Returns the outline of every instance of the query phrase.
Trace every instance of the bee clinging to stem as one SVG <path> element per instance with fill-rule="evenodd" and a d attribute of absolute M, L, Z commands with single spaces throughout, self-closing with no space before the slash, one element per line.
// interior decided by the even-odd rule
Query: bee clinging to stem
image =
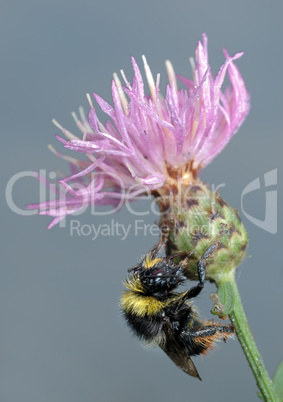
<path fill-rule="evenodd" d="M 210 320 L 204 321 L 200 319 L 195 308 L 189 301 L 200 293 L 204 286 L 205 278 L 205 262 L 217 248 L 217 243 L 212 244 L 204 253 L 197 263 L 199 284 L 184 292 L 176 292 L 177 287 L 186 281 L 185 270 L 190 253 L 178 264 L 174 264 L 174 259 L 185 254 L 179 253 L 169 257 L 158 257 L 166 245 L 166 240 L 161 239 L 145 256 L 140 263 L 129 270 L 129 275 L 125 282 L 126 288 L 120 302 L 122 310 L 128 324 L 136 335 L 145 342 L 159 346 L 179 368 L 189 375 L 201 379 L 191 357 L 197 355 L 204 354 L 213 347 L 215 341 L 228 338 L 233 335 L 234 329 L 232 325 L 223 325 Z"/>

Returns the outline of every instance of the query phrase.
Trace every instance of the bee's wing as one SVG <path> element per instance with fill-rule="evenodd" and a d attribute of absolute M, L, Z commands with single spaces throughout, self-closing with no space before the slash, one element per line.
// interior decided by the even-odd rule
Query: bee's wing
<path fill-rule="evenodd" d="M 201 380 L 201 378 L 190 356 L 186 350 L 182 345 L 175 337 L 171 328 L 168 326 L 166 329 L 167 334 L 166 335 L 166 342 L 163 344 L 159 344 L 162 349 L 175 364 L 186 373 Z"/>

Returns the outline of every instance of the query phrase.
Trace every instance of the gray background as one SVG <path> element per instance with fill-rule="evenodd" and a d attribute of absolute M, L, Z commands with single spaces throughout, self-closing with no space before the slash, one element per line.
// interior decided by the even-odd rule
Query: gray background
<path fill-rule="evenodd" d="M 179 74 L 190 76 L 189 56 L 193 56 L 196 43 L 204 30 L 208 34 L 210 63 L 215 74 L 223 62 L 222 45 L 231 53 L 245 50 L 245 56 L 237 62 L 252 97 L 252 108 L 248 119 L 226 149 L 203 173 L 203 179 L 216 185 L 226 183 L 220 194 L 233 205 L 240 207 L 241 192 L 247 184 L 258 177 L 262 180 L 265 173 L 277 168 L 280 186 L 282 156 L 282 1 L 171 1 L 82 0 L 8 1 L 1 2 L 1 135 L 2 145 L 1 168 L 1 240 L 0 321 L 0 400 L 6 402 L 19 402 L 157 401 L 168 402 L 173 400 L 222 401 L 257 400 L 255 383 L 236 339 L 221 345 L 207 357 L 194 360 L 203 379 L 202 383 L 184 374 L 159 350 L 146 351 L 132 336 L 119 315 L 118 301 L 127 268 L 135 264 L 142 253 L 148 250 L 158 238 L 141 235 L 126 238 L 100 236 L 95 242 L 88 236 L 70 236 L 70 216 L 66 228 L 45 229 L 50 218 L 20 216 L 11 211 L 5 200 L 4 189 L 9 179 L 17 172 L 60 169 L 68 175 L 68 166 L 48 151 L 45 144 L 52 143 L 59 151 L 63 150 L 53 135 L 60 132 L 50 122 L 54 116 L 66 127 L 77 132 L 70 113 L 80 105 L 88 109 L 85 93 L 95 91 L 110 102 L 110 82 L 113 72 L 123 68 L 131 78 L 130 55 L 134 55 L 141 66 L 141 55 L 145 53 L 154 74 L 161 72 L 163 92 L 166 79 L 164 60 L 170 58 Z M 238 270 L 238 282 L 249 322 L 266 365 L 272 376 L 283 355 L 282 338 L 283 324 L 282 317 L 283 283 L 281 223 L 278 216 L 278 233 L 273 235 L 255 226 L 239 210 L 250 236 L 249 257 Z M 13 190 L 13 199 L 19 207 L 38 200 L 38 183 L 31 177 L 17 182 Z M 115 220 L 126 225 L 134 222 L 134 218 L 125 208 L 116 215 L 95 217 L 88 211 L 79 217 L 81 223 L 98 225 Z M 245 211 L 260 219 L 264 219 L 265 197 L 264 190 L 249 194 L 245 200 Z M 208 317 L 212 302 L 208 299 L 215 286 L 208 284 L 196 302 L 204 318 Z M 146 210 L 150 202 L 142 201 L 132 206 L 138 210 Z M 149 225 L 157 218 L 152 214 L 141 218 Z"/>

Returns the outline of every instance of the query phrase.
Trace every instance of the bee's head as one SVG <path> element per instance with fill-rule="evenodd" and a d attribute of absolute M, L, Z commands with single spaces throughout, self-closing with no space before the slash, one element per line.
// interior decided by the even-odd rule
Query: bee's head
<path fill-rule="evenodd" d="M 183 268 L 186 263 L 186 259 L 181 262 L 180 264 L 176 265 L 172 260 L 164 258 L 160 258 L 152 259 L 148 253 L 140 264 L 134 269 L 135 273 L 134 274 L 139 276 L 139 279 L 143 288 L 145 292 L 149 294 L 163 292 L 161 293 L 173 291 L 176 287 L 186 280 L 185 276 L 183 274 Z"/>

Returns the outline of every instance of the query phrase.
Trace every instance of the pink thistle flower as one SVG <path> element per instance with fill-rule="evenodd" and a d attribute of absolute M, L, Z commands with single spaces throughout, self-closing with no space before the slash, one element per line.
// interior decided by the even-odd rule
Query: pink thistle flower
<path fill-rule="evenodd" d="M 104 126 L 99 120 L 89 95 L 88 97 L 91 107 L 87 121 L 81 109 L 79 119 L 72 113 L 77 125 L 83 135 L 81 140 L 54 121 L 68 140 L 56 136 L 65 148 L 85 154 L 87 161 L 82 161 L 55 153 L 61 157 L 67 159 L 71 166 L 72 175 L 58 181 L 67 192 L 66 196 L 58 200 L 29 205 L 28 208 L 39 208 L 40 213 L 54 217 L 48 228 L 53 226 L 67 215 L 78 211 L 88 205 L 114 205 L 118 208 L 125 200 L 132 200 L 149 191 L 161 194 L 175 179 L 192 182 L 199 170 L 209 164 L 223 149 L 242 124 L 249 111 L 249 96 L 240 72 L 233 62 L 244 54 L 238 53 L 231 57 L 224 48 L 224 55 L 226 59 L 215 78 L 210 71 L 207 52 L 207 37 L 203 33 L 203 43 L 199 42 L 196 48 L 196 64 L 192 60 L 193 80 L 180 76 L 176 76 L 170 61 L 166 62 L 169 81 L 164 99 L 159 92 L 160 74 L 155 81 L 146 60 L 143 55 L 144 68 L 151 95 L 144 94 L 144 82 L 136 61 L 132 57 L 132 63 L 134 74 L 132 86 L 121 71 L 126 86 L 122 86 L 118 77 L 115 73 L 112 87 L 113 107 L 96 94 L 92 94 L 100 107 L 110 118 Z M 221 88 L 227 71 L 231 85 L 223 92 Z M 177 89 L 177 77 L 188 89 Z M 171 172 L 178 172 L 177 176 Z"/>

